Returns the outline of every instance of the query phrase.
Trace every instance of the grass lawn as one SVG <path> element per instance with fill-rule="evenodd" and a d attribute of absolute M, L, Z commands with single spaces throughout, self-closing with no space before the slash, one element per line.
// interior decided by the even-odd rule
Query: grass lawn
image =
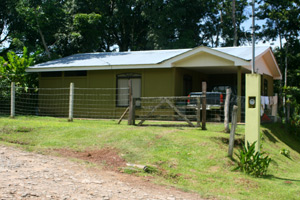
<path fill-rule="evenodd" d="M 125 121 L 119 126 L 115 120 L 75 120 L 71 123 L 64 119 L 45 117 L 19 117 L 12 119 L 5 117 L 0 117 L 0 144 L 20 146 L 30 151 L 49 152 L 53 149 L 64 148 L 82 151 L 89 149 L 101 149 L 105 147 L 110 147 L 118 149 L 120 154 L 127 162 L 136 164 L 157 166 L 162 173 L 152 175 L 153 181 L 161 184 L 174 186 L 189 191 L 194 191 L 207 198 L 228 199 L 300 199 L 300 139 L 289 134 L 278 124 L 269 124 L 261 126 L 262 140 L 262 150 L 268 153 L 273 160 L 269 168 L 269 176 L 262 178 L 256 178 L 231 170 L 237 165 L 227 157 L 229 135 L 222 132 L 224 124 L 211 123 L 207 124 L 207 131 L 188 127 L 128 126 Z M 236 133 L 236 140 L 241 141 L 244 137 L 244 125 L 238 125 Z M 290 159 L 279 153 L 282 148 L 290 151 Z M 150 176 L 145 173 L 140 173 L 139 176 Z M 234 151 L 237 152 L 238 145 Z"/>

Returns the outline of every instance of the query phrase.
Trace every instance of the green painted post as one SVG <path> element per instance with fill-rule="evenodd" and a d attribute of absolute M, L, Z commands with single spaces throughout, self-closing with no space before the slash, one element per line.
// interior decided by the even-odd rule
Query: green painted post
<path fill-rule="evenodd" d="M 256 140 L 256 151 L 259 151 L 260 143 L 260 120 L 261 98 L 261 76 L 258 74 L 246 74 L 246 103 L 245 107 L 246 111 L 245 130 L 245 143 L 246 145 L 248 141 L 251 144 L 255 142 Z"/>

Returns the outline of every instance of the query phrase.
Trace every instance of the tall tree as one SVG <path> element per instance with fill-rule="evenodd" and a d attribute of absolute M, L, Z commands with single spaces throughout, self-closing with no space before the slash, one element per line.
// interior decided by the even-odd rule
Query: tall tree
<path fill-rule="evenodd" d="M 288 71 L 293 71 L 299 69 L 299 66 L 295 63 L 289 62 L 291 55 L 290 51 L 294 51 L 296 55 L 300 53 L 295 52 L 295 50 L 298 50 L 297 43 L 299 39 L 300 29 L 300 12 L 299 8 L 300 4 L 299 0 L 287 0 L 283 1 L 279 0 L 264 0 L 261 4 L 259 8 L 258 17 L 266 21 L 266 22 L 262 27 L 261 36 L 267 41 L 271 40 L 275 40 L 279 39 L 280 45 L 278 49 L 276 54 L 279 61 L 281 71 L 285 74 L 284 82 L 288 83 Z M 291 85 L 296 83 L 290 82 Z M 287 68 L 288 65 L 290 69 Z M 285 41 L 285 45 L 283 44 Z"/>
<path fill-rule="evenodd" d="M 247 0 L 237 0 L 233 1 L 229 0 L 223 0 L 222 5 L 223 6 L 222 13 L 222 38 L 224 41 L 222 45 L 223 46 L 239 46 L 244 44 L 250 40 L 250 34 L 246 32 L 242 26 L 242 22 L 243 23 L 249 18 L 247 14 L 246 13 L 246 9 L 249 5 Z"/>
<path fill-rule="evenodd" d="M 237 46 L 238 37 L 237 32 L 236 16 L 236 0 L 232 0 L 232 21 L 234 33 L 233 36 L 233 46 Z"/>
<path fill-rule="evenodd" d="M 223 14 L 224 4 L 223 0 L 211 0 L 213 1 L 208 1 L 207 9 L 208 7 L 210 12 L 207 12 L 205 16 L 201 22 L 199 27 L 200 29 L 200 37 L 201 37 L 203 41 L 203 45 L 207 45 L 212 47 L 216 47 L 220 46 L 222 38 L 221 39 L 223 20 Z"/>
<path fill-rule="evenodd" d="M 0 56 L 6 56 L 6 53 L 10 50 L 16 47 L 23 47 L 23 45 L 19 43 L 17 38 L 12 37 L 13 33 L 16 34 L 16 29 L 21 26 L 20 25 L 18 13 L 16 10 L 16 7 L 19 0 L 1 0 L 0 2 L 1 6 L 0 13 Z"/>
<path fill-rule="evenodd" d="M 149 48 L 153 48 L 158 49 L 163 48 L 189 48 L 197 46 L 204 42 L 200 36 L 201 32 L 200 27 L 201 23 L 204 19 L 206 14 L 209 10 L 208 5 L 210 5 L 210 1 L 200 0 L 183 0 L 179 1 L 165 0 L 155 0 L 146 12 L 146 14 L 150 22 L 148 37 Z"/>
<path fill-rule="evenodd" d="M 17 37 L 31 50 L 36 49 L 43 49 L 50 60 L 51 57 L 50 50 L 55 43 L 55 38 L 54 36 L 57 32 L 59 28 L 64 26 L 64 11 L 62 6 L 62 2 L 58 0 L 45 1 L 41 0 L 19 0 L 16 9 L 19 15 L 19 19 L 22 25 L 14 30 L 19 33 L 19 36 L 15 35 Z"/>

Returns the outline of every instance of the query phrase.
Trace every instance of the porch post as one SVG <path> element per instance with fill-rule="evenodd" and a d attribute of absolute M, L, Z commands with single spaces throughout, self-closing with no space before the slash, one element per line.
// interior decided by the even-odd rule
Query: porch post
<path fill-rule="evenodd" d="M 237 122 L 241 122 L 241 101 L 242 82 L 241 77 L 242 79 L 241 75 L 242 76 L 241 70 L 241 66 L 238 66 L 237 69 L 237 104 L 238 108 L 237 115 Z"/>

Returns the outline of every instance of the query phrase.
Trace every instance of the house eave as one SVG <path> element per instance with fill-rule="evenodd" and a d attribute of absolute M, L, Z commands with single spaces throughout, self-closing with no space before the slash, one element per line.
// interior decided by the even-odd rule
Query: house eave
<path fill-rule="evenodd" d="M 171 68 L 171 66 L 169 66 L 161 64 L 152 64 L 148 65 L 116 65 L 98 66 L 80 66 L 56 67 L 30 68 L 26 69 L 26 72 L 44 72 L 63 71 L 71 71 L 96 70 L 110 70 L 129 69 L 154 69 L 167 68 Z"/>

